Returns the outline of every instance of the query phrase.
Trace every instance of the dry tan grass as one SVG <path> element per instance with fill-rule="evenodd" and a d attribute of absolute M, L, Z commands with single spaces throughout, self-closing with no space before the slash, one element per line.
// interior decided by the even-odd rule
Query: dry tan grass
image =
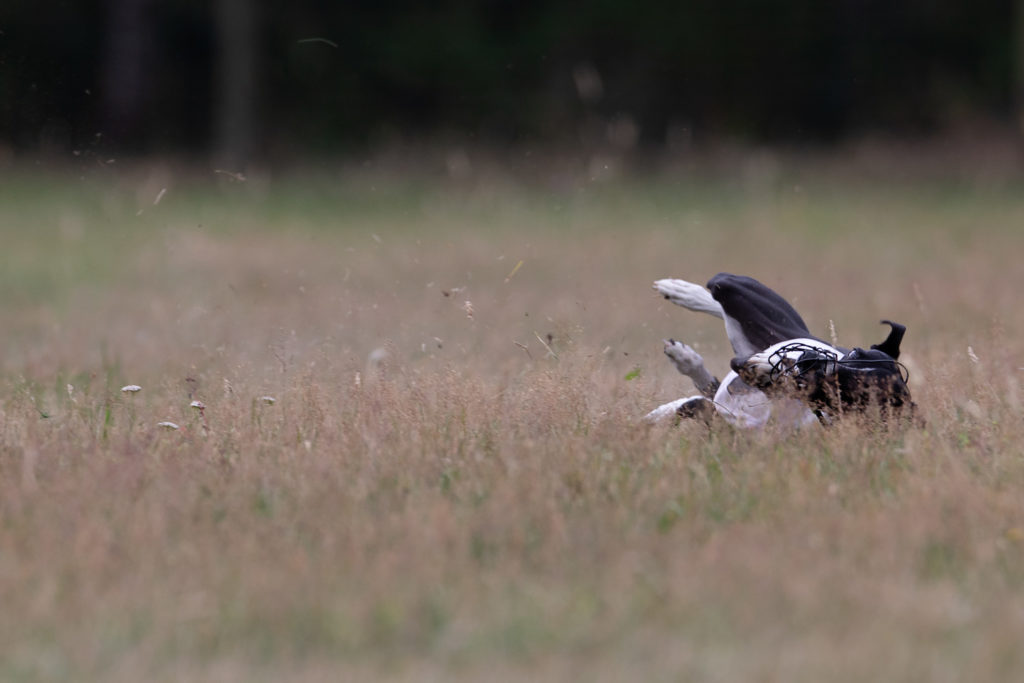
<path fill-rule="evenodd" d="M 803 179 L 754 188 L 698 183 L 596 186 L 558 193 L 502 187 L 399 189 L 375 201 L 286 187 L 260 200 L 174 189 L 138 217 L 132 182 L 8 199 L 0 211 L 8 250 L 0 373 L 0 678 L 19 680 L 360 680 L 545 679 L 738 681 L 1013 680 L 1024 674 L 1024 494 L 1020 392 L 1024 324 L 1018 304 L 1024 204 L 1010 189 L 865 185 Z M 847 345 L 880 341 L 882 316 L 908 324 L 904 351 L 926 426 L 892 430 L 853 424 L 789 435 L 639 425 L 636 419 L 655 404 L 692 391 L 661 356 L 661 338 L 672 335 L 695 344 L 720 374 L 730 354 L 720 322 L 672 307 L 648 290 L 655 277 L 706 278 L 720 270 L 754 274 L 790 297 L 816 333 L 827 337 L 830 318 Z M 136 396 L 118 390 L 131 382 L 144 387 Z"/>

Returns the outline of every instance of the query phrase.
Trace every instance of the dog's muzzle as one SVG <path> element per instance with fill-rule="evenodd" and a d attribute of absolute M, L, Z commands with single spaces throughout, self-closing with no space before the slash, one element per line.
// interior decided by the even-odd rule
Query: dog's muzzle
<path fill-rule="evenodd" d="M 772 396 L 788 395 L 803 399 L 813 407 L 831 413 L 851 409 L 862 410 L 873 403 L 888 408 L 898 408 L 912 405 L 907 380 L 906 369 L 891 356 L 875 348 L 868 350 L 856 348 L 845 354 L 833 347 L 815 340 L 795 340 L 777 345 L 746 358 L 734 358 L 730 366 L 747 383 Z"/>
<path fill-rule="evenodd" d="M 801 390 L 820 380 L 837 374 L 842 354 L 835 348 L 814 340 L 795 340 L 778 344 L 746 358 L 733 358 L 730 366 L 748 384 L 768 393 L 783 393 L 794 389 Z"/>

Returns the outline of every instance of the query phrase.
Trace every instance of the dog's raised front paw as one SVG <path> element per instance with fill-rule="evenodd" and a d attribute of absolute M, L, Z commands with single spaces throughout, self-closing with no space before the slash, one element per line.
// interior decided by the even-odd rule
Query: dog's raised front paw
<path fill-rule="evenodd" d="M 687 376 L 693 376 L 696 372 L 704 367 L 704 360 L 700 355 L 688 345 L 684 343 L 670 338 L 664 341 L 664 352 L 679 372 Z"/>

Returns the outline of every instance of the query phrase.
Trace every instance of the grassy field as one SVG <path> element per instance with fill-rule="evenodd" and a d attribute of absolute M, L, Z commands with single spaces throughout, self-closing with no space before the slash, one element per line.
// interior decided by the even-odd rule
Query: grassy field
<path fill-rule="evenodd" d="M 275 680 L 997 681 L 1024 680 L 1024 440 L 1020 381 L 1024 372 L 1024 187 L 1016 180 L 849 178 L 796 166 L 767 173 L 668 174 L 644 181 L 415 180 L 340 171 L 240 182 L 157 169 L 87 177 L 7 174 L 0 181 L 0 676 L 4 681 Z M 720 321 L 672 307 L 649 289 L 655 277 L 705 280 L 720 270 L 754 275 L 790 298 L 817 335 L 864 347 L 883 338 L 882 317 L 908 325 L 903 353 L 925 425 L 899 430 L 852 424 L 789 435 L 638 423 L 638 416 L 693 389 L 663 358 L 660 339 L 671 336 L 691 342 L 721 377 L 731 355 Z"/>

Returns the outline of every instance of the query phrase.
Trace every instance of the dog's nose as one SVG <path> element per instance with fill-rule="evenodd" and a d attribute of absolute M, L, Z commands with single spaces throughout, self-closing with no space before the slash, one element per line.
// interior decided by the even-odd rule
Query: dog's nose
<path fill-rule="evenodd" d="M 731 359 L 730 364 L 730 368 L 737 373 L 741 373 L 745 366 L 749 356 L 745 357 L 735 357 Z"/>

